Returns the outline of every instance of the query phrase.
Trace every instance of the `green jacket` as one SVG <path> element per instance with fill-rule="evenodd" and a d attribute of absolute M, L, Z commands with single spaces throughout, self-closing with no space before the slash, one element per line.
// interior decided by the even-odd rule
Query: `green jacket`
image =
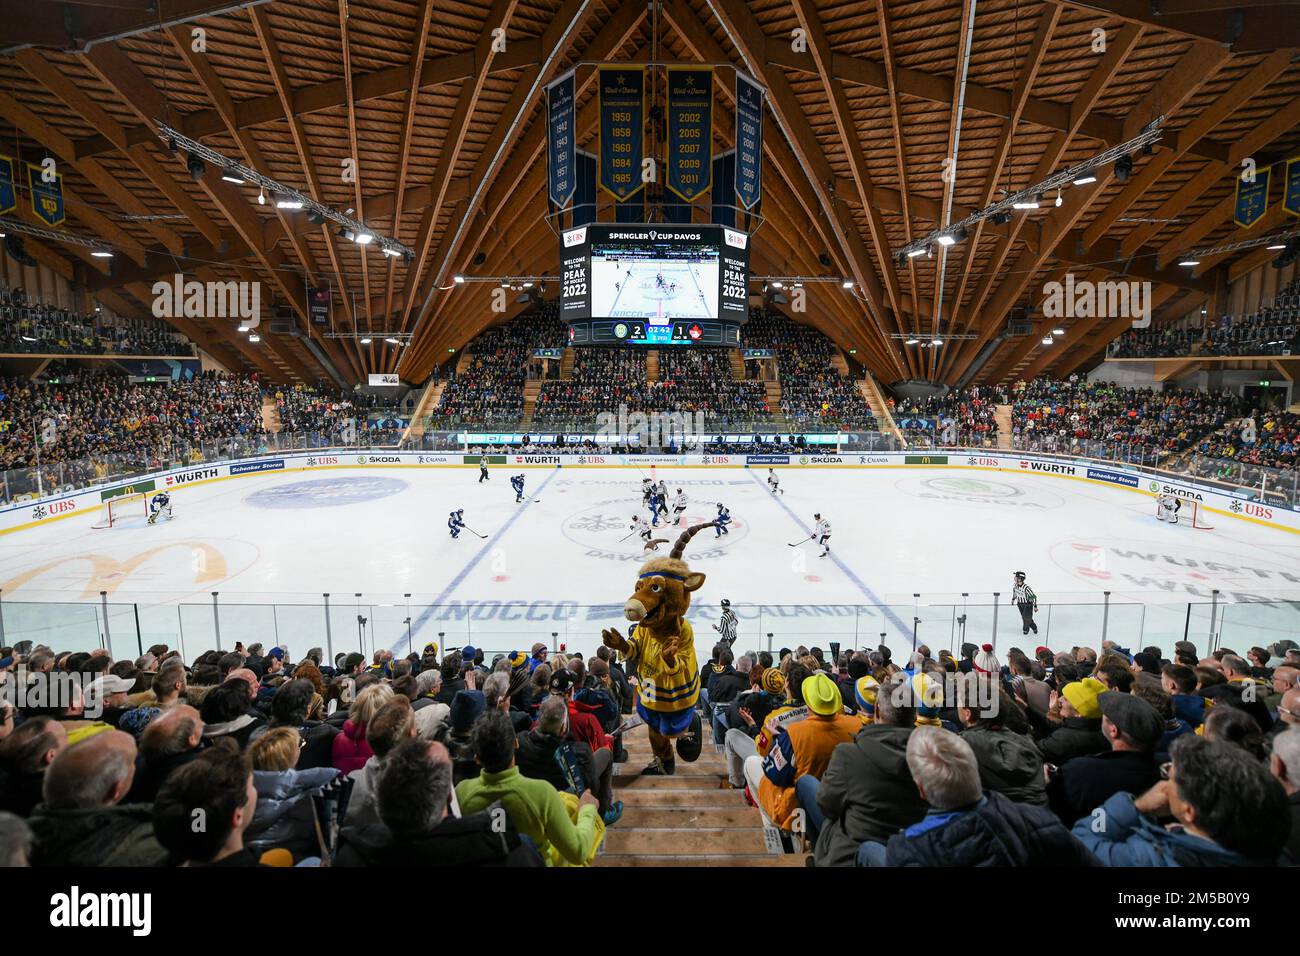
<path fill-rule="evenodd" d="M 463 814 L 478 812 L 500 801 L 517 829 L 533 839 L 544 860 L 549 858 L 549 849 L 553 845 L 560 855 L 572 865 L 581 865 L 593 853 L 598 835 L 599 816 L 594 806 L 583 806 L 579 811 L 576 825 L 570 818 L 565 803 L 558 792 L 549 782 L 522 776 L 517 765 L 499 773 L 482 772 L 478 777 L 464 780 L 456 786 L 456 795 Z"/>

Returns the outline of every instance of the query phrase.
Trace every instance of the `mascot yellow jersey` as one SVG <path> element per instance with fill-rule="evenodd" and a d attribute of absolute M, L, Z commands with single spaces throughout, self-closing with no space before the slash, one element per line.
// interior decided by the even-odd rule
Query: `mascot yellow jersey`
<path fill-rule="evenodd" d="M 675 713 L 694 708 L 699 696 L 699 669 L 694 648 L 692 626 L 683 618 L 680 627 L 675 666 L 670 667 L 662 660 L 660 643 L 654 640 L 641 640 L 636 626 L 632 628 L 627 638 L 630 649 L 624 656 L 627 661 L 636 663 L 639 677 L 638 686 L 641 704 L 649 710 L 661 713 Z"/>

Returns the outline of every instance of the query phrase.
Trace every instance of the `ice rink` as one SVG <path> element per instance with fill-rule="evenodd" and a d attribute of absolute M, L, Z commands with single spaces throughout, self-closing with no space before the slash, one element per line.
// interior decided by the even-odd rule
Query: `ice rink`
<path fill-rule="evenodd" d="M 104 531 L 90 528 L 100 515 L 81 515 L 0 537 L 0 587 L 7 644 L 28 638 L 60 647 L 95 646 L 104 629 L 100 592 L 107 592 L 109 637 L 118 655 L 161 639 L 193 655 L 220 643 L 285 643 L 296 656 L 315 644 L 337 651 L 470 644 L 500 653 L 541 641 L 592 652 L 603 626 L 625 626 L 620 612 L 644 555 L 628 524 L 641 507 L 639 470 L 632 468 L 525 468 L 528 501 L 516 505 L 507 470 L 497 466 L 482 484 L 474 467 L 321 468 L 223 480 L 173 490 L 174 520 L 151 526 L 136 517 Z M 672 495 L 681 487 L 692 500 L 685 524 L 710 520 L 724 501 L 735 519 L 726 537 L 702 530 L 686 550 L 691 566 L 708 576 L 691 609 L 698 644 L 707 649 L 721 598 L 730 598 L 740 617 L 740 649 L 806 644 L 874 647 L 884 637 L 898 655 L 910 649 L 914 633 L 934 650 L 992 639 L 997 591 L 997 648 L 1098 644 L 1103 627 L 1121 645 L 1170 644 L 1186 635 L 1204 647 L 1210 626 L 1212 588 L 1222 592 L 1216 618 L 1223 643 L 1241 650 L 1300 631 L 1298 605 L 1263 602 L 1300 601 L 1300 536 L 1222 515 L 1205 514 L 1214 530 L 1160 524 L 1152 497 L 1117 488 L 1047 476 L 913 467 L 847 469 L 779 468 L 784 495 L 768 493 L 765 468 L 667 468 L 660 471 Z M 1024 570 L 1041 601 L 1038 636 L 1024 637 L 1009 591 L 1014 570 Z M 822 559 L 813 543 L 789 547 L 809 534 L 817 511 L 833 523 L 832 555 Z M 470 532 L 450 540 L 446 517 L 462 507 Z M 327 628 L 323 592 L 331 594 Z"/>

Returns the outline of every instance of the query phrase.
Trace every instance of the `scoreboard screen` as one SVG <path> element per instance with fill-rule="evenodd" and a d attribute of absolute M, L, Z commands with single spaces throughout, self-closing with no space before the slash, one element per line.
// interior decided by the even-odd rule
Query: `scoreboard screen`
<path fill-rule="evenodd" d="M 560 318 L 569 325 L 570 342 L 575 345 L 739 345 L 739 328 L 748 318 L 748 234 L 718 225 L 662 225 L 592 224 L 565 231 L 561 253 L 561 287 Z"/>

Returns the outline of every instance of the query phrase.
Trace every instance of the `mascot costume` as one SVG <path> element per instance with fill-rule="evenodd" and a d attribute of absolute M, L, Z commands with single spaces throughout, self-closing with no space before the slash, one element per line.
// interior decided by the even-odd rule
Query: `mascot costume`
<path fill-rule="evenodd" d="M 636 712 L 648 727 L 654 760 L 642 773 L 649 775 L 672 775 L 675 771 L 674 740 L 677 754 L 689 763 L 698 758 L 701 748 L 701 720 L 696 710 L 700 677 L 690 624 L 684 619 L 693 593 L 704 583 L 705 574 L 692 572 L 682 557 L 686 545 L 697 532 L 714 526 L 711 522 L 692 526 L 679 536 L 668 558 L 653 558 L 640 568 L 634 592 L 625 604 L 624 615 L 633 624 L 626 639 L 615 629 L 602 630 L 602 641 L 636 669 Z"/>

